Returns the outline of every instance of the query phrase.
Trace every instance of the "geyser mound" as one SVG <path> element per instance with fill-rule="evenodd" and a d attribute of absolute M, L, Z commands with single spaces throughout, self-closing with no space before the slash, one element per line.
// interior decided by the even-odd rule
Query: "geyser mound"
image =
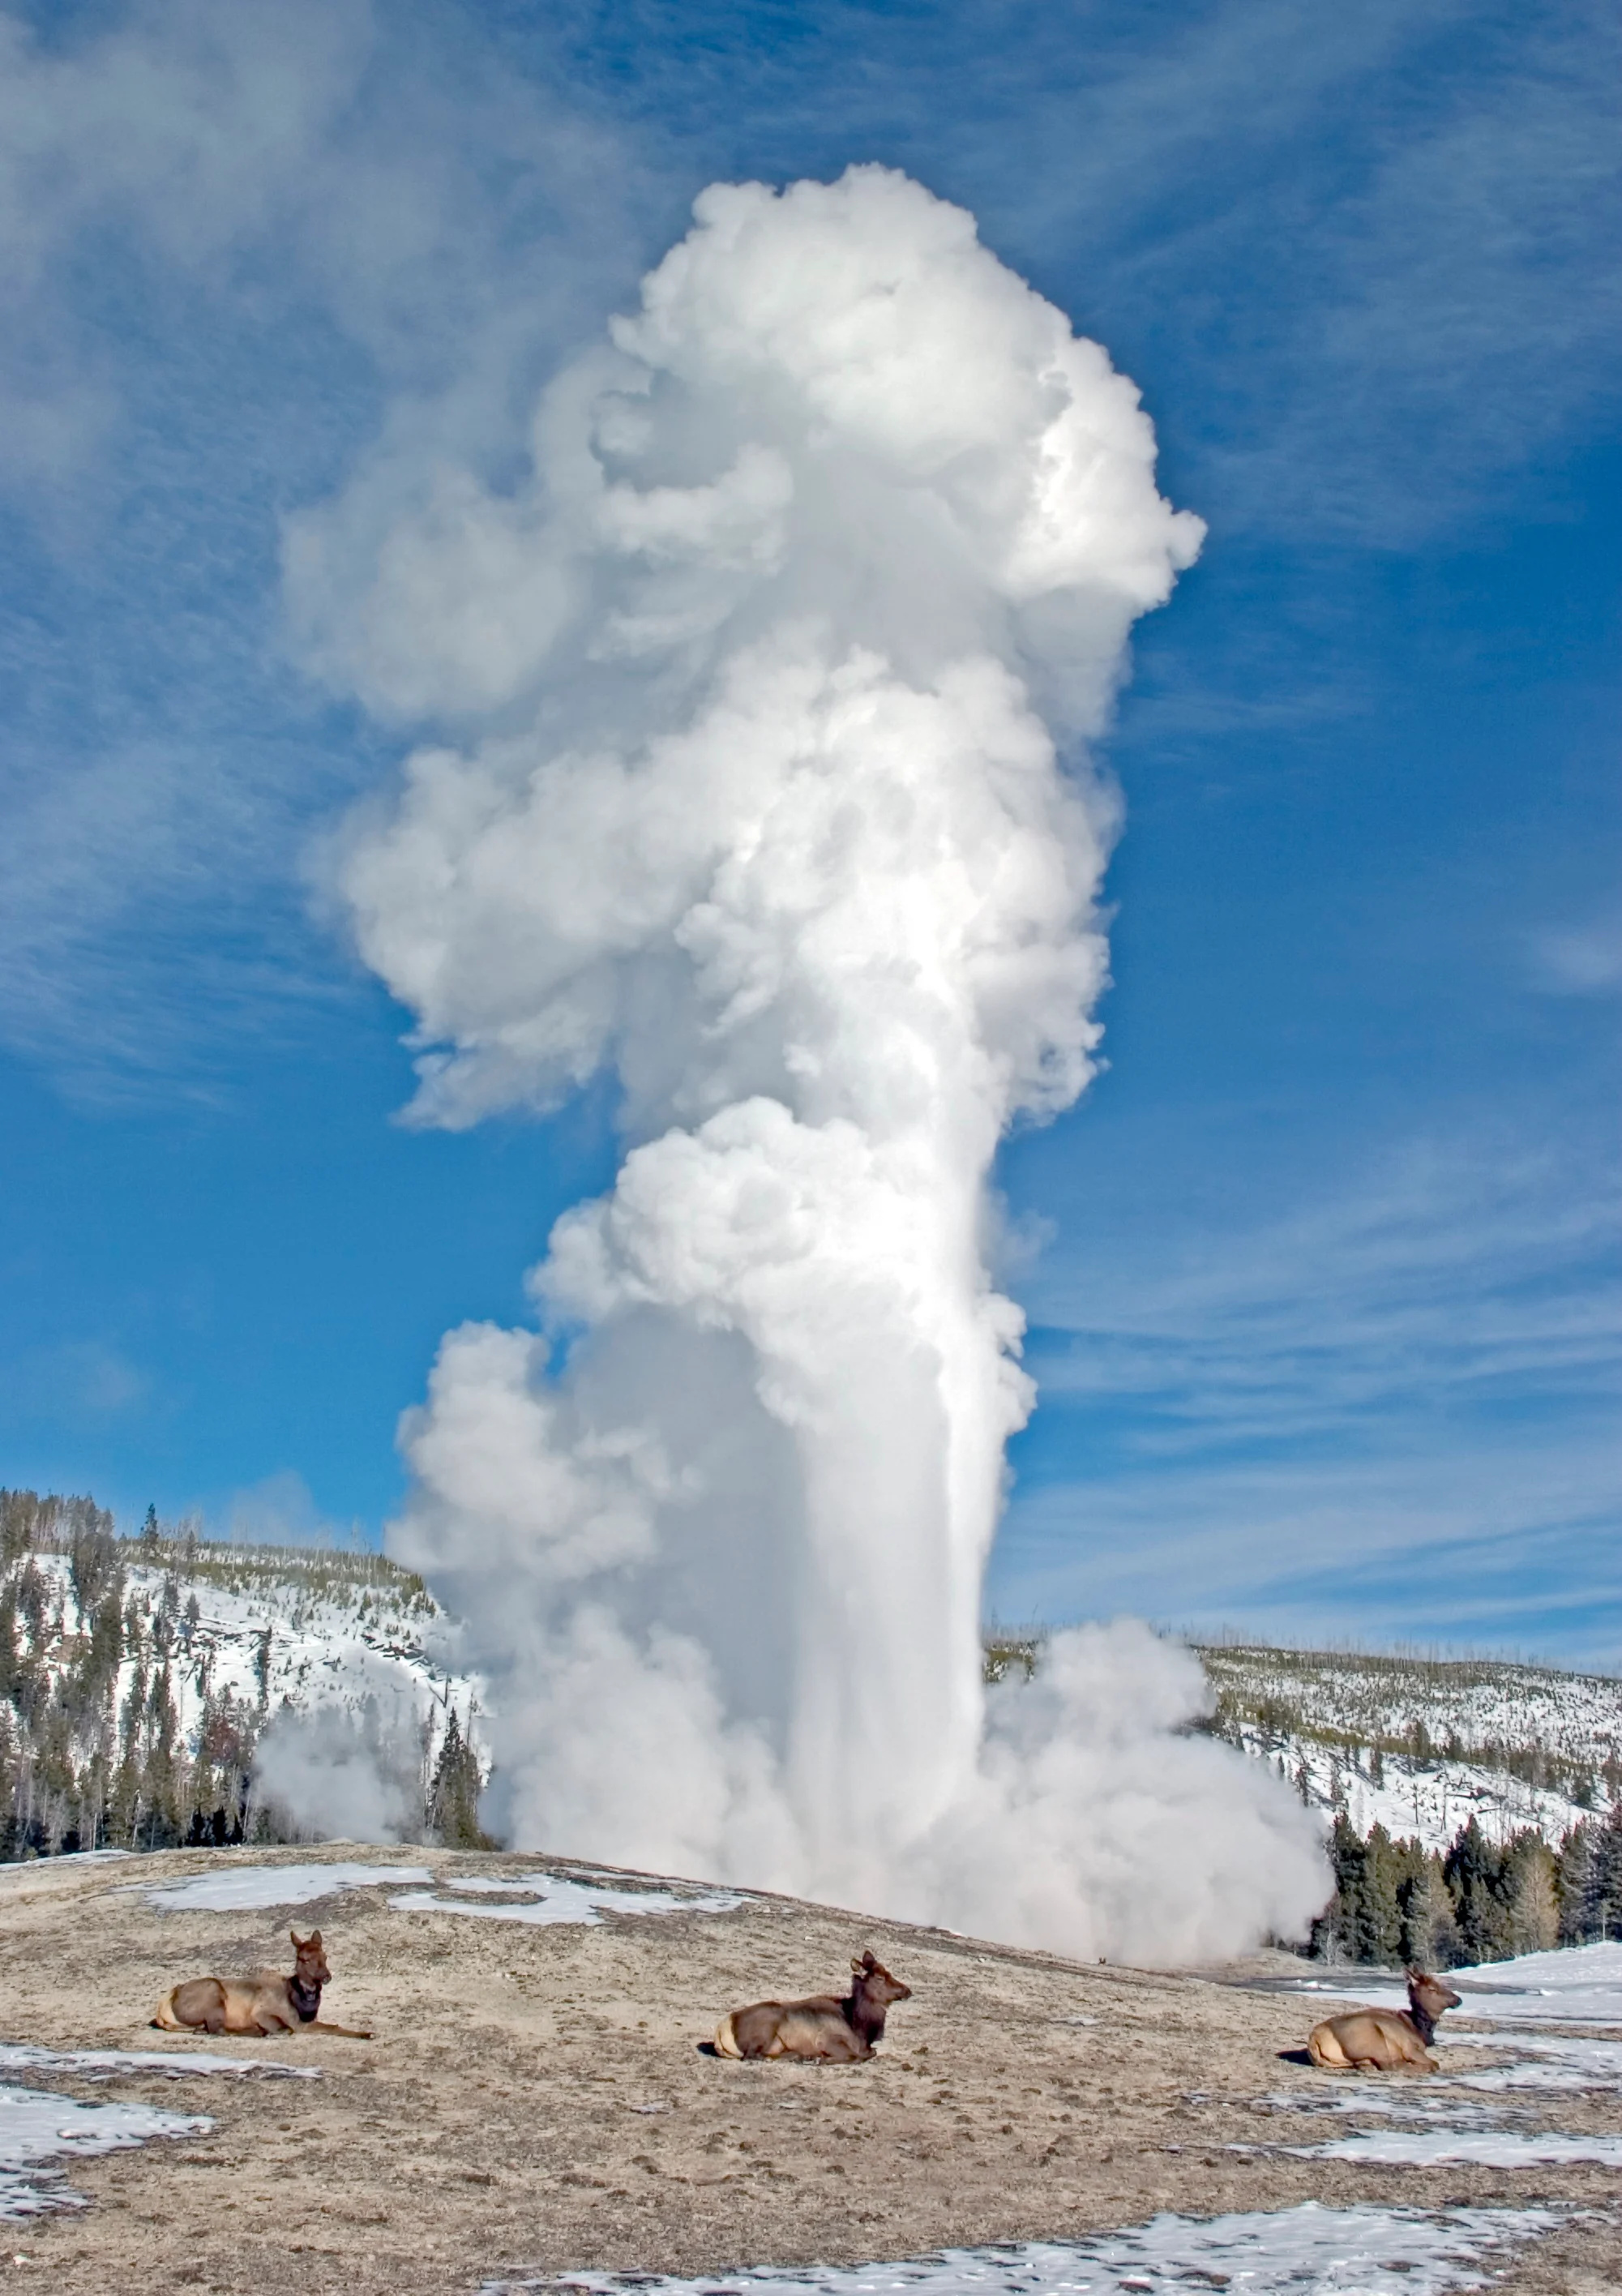
<path fill-rule="evenodd" d="M 1155 491 L 1153 434 L 1132 383 L 978 242 L 972 219 L 896 173 L 860 167 L 833 184 L 712 186 L 610 342 L 563 370 L 537 410 L 532 473 L 515 494 L 443 472 L 374 547 L 363 594 L 340 590 L 356 549 L 345 507 L 295 530 L 290 578 L 324 660 L 380 711 L 461 722 L 462 741 L 413 754 L 393 808 L 357 822 L 341 871 L 363 954 L 419 1019 L 420 1121 L 463 1127 L 502 1108 L 546 1107 L 611 1065 L 630 1144 L 612 1193 L 561 1219 L 531 1284 L 547 1336 L 473 1324 L 451 1332 L 402 1439 L 415 1487 L 390 1542 L 468 1624 L 464 1658 L 491 1681 L 502 1826 L 516 1843 L 764 1886 L 1089 1954 L 1211 1955 L 1302 1921 L 1324 1894 L 1312 1824 L 1289 1795 L 1224 1748 L 1176 1733 L 1205 1694 L 1195 1661 L 1135 1627 L 1062 1637 L 1035 1688 L 983 1695 L 977 1628 L 1009 1436 L 1031 1408 L 1017 1311 L 987 1274 L 987 1173 L 1008 1124 L 1066 1107 L 1087 1082 L 1107 955 L 1094 906 L 1117 816 L 1084 744 L 1104 724 L 1134 618 L 1165 600 L 1202 531 Z"/>

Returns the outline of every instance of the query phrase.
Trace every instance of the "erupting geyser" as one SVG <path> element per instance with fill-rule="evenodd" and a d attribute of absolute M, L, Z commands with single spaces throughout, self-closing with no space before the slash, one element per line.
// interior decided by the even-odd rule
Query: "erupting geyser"
<path fill-rule="evenodd" d="M 987 1275 L 987 1172 L 1010 1120 L 1063 1109 L 1087 1081 L 1106 954 L 1094 909 L 1115 813 L 1080 744 L 1104 724 L 1134 618 L 1164 601 L 1202 531 L 1155 492 L 1152 432 L 1131 383 L 978 242 L 972 219 L 896 173 L 860 167 L 833 184 L 713 186 L 608 345 L 567 367 L 537 409 L 532 475 L 515 495 L 445 473 L 381 542 L 361 600 L 335 609 L 338 520 L 297 531 L 290 573 L 327 661 L 379 709 L 462 725 L 462 745 L 419 750 L 390 811 L 356 823 L 342 872 L 364 955 L 420 1019 L 421 1120 L 463 1127 L 497 1109 L 547 1106 L 611 1064 L 631 1143 L 611 1193 L 564 1217 L 531 1283 L 546 1335 L 471 1324 L 450 1333 L 403 1439 L 415 1488 L 390 1542 L 467 1623 L 466 1657 L 493 1685 L 498 1824 L 516 1843 L 804 1893 L 1077 1951 L 1187 1956 L 1299 1923 L 1324 1894 L 1313 1825 L 1282 1787 L 1217 1743 L 1174 1734 L 1202 1691 L 1195 1661 L 1134 1626 L 1061 1637 L 1035 1687 L 982 1693 L 977 1625 L 1008 1439 L 1030 1410 L 1018 1311 Z"/>

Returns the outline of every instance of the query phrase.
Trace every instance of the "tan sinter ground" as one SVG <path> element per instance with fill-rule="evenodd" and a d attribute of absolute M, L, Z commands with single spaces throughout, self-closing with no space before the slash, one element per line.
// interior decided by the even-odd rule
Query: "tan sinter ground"
<path fill-rule="evenodd" d="M 72 2047 L 184 2050 L 318 2063 L 322 2081 L 25 2079 L 86 2099 L 133 2098 L 216 2119 L 212 2135 L 70 2164 L 70 2183 L 92 2201 L 84 2215 L 0 2226 L 0 2273 L 72 2296 L 195 2290 L 468 2296 L 487 2276 L 590 2267 L 711 2272 L 753 2263 L 850 2262 L 983 2242 L 1071 2236 L 1173 2210 L 1199 2214 L 1366 2199 L 1420 2205 L 1558 2198 L 1598 2212 L 1526 2251 L 1498 2286 L 1528 2296 L 1593 2296 L 1622 2287 L 1616 2176 L 1603 2169 L 1358 2169 L 1224 2147 L 1311 2142 L 1331 2124 L 1293 2115 L 1287 2129 L 1249 2101 L 1333 2080 L 1278 2054 L 1300 2047 L 1312 2016 L 1303 2002 L 1192 1976 L 1084 1966 L 773 1898 L 721 1915 L 609 1918 L 602 1927 L 539 1926 L 389 1910 L 387 1890 L 365 1888 L 277 1912 L 156 1914 L 132 1885 L 238 1865 L 340 1860 L 427 1864 L 441 1875 L 507 1875 L 535 1861 L 343 1849 L 200 1854 L 0 1869 L 1 2038 Z M 840 2068 L 727 2062 L 700 2053 L 723 2010 L 763 1996 L 843 1988 L 851 1954 L 867 1946 L 913 1987 L 875 2062 Z M 335 1975 L 323 2013 L 376 2030 L 370 2045 L 304 2035 L 279 2041 L 188 2040 L 147 2030 L 156 2000 L 178 1978 L 291 1964 L 287 1930 L 321 1924 Z M 1560 2127 L 1622 2128 L 1622 2100 L 1559 2099 Z"/>

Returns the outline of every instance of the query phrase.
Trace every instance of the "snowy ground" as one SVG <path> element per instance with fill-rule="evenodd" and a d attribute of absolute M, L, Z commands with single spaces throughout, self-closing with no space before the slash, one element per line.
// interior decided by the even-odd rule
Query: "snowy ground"
<path fill-rule="evenodd" d="M 425 1866 L 311 1862 L 307 1864 L 227 1866 L 145 1891 L 146 1903 L 158 1912 L 238 1911 L 298 1906 L 348 1890 L 373 1887 L 394 1887 L 432 1882 L 432 1872 Z"/>
<path fill-rule="evenodd" d="M 1602 1944 L 1450 1972 L 1449 1981 L 1463 1998 L 1438 2037 L 1443 2070 L 1432 2079 L 1343 2077 L 1256 2100 L 1257 2110 L 1279 2115 L 1336 2114 L 1374 2124 L 1312 2144 L 1275 2147 L 1304 2158 L 1413 2168 L 1461 2164 L 1507 2169 L 1587 2162 L 1622 2169 L 1622 2136 L 1613 2131 L 1551 2128 L 1547 2118 L 1587 2097 L 1622 2091 L 1622 2044 L 1589 2032 L 1539 2030 L 1549 2026 L 1622 2028 L 1622 1944 Z M 1405 1988 L 1364 1973 L 1285 1981 L 1274 1988 L 1309 1996 L 1329 2013 L 1354 2003 L 1380 2007 L 1405 2008 Z M 1497 2053 L 1497 2062 L 1485 2067 L 1456 2062 L 1465 2050 L 1473 2058 L 1487 2049 Z"/>
<path fill-rule="evenodd" d="M 86 2205 L 82 2197 L 61 2182 L 61 2171 L 51 2165 L 61 2158 L 81 2158 L 166 2138 L 192 2137 L 213 2128 L 207 2117 L 181 2116 L 141 2104 L 86 2104 L 51 2093 L 0 2084 L 0 2219 L 18 2220 Z"/>
<path fill-rule="evenodd" d="M 66 2073 L 96 2084 L 132 2074 L 175 2079 L 216 2076 L 237 2077 L 259 2076 L 271 2079 L 316 2079 L 322 2078 L 319 2069 L 256 2060 L 156 2051 L 56 2050 L 32 2044 L 0 2044 L 0 2073 L 21 2071 Z"/>
<path fill-rule="evenodd" d="M 1506 2250 L 1550 2228 L 1556 2219 L 1545 2210 L 1459 2209 L 1429 2216 L 1400 2208 L 1324 2208 L 1309 2203 L 1286 2210 L 1199 2219 L 1162 2213 L 1146 2224 L 1083 2241 L 951 2251 L 895 2263 L 842 2269 L 753 2270 L 706 2279 L 581 2272 L 559 2280 L 487 2281 L 479 2296 L 515 2296 L 519 2290 L 547 2287 L 642 2296 L 734 2296 L 739 2290 L 761 2291 L 761 2296 L 1116 2296 L 1116 2292 L 1171 2292 L 1238 2287 L 1253 2296 L 1443 2296 L 1443 2292 L 1481 2288 Z"/>
<path fill-rule="evenodd" d="M 1526 1956 L 1446 1972 L 1446 1983 L 1462 1995 L 1463 2005 L 1451 2018 L 1490 2018 L 1496 2026 L 1548 2025 L 1622 2026 L 1622 1943 L 1614 1941 Z M 1327 2011 L 1347 1999 L 1400 2009 L 1407 2007 L 1405 1988 L 1400 1978 L 1382 1972 L 1330 1971 L 1320 1976 L 1281 1980 L 1275 1988 L 1323 1997 Z M 1442 2028 L 1445 2040 L 1455 2030 L 1452 2022 Z"/>
<path fill-rule="evenodd" d="M 401 1888 L 406 1884 L 435 1884 L 435 1876 L 428 1867 L 327 1863 L 237 1866 L 146 1890 L 146 1903 L 160 1912 L 259 1910 L 299 1906 L 349 1890 L 380 1888 L 402 1890 L 387 1901 L 394 1912 L 461 1915 L 525 1923 L 531 1926 L 600 1925 L 605 1912 L 638 1915 L 727 1913 L 743 1903 L 743 1893 L 704 1890 L 687 1883 L 626 1888 L 622 1877 L 600 1881 L 589 1873 L 560 1875 L 543 1869 L 522 1869 L 507 1877 L 451 1878 L 441 1887 Z"/>
<path fill-rule="evenodd" d="M 1153 2296 L 1222 2285 L 1250 2296 L 1445 2296 L 1518 2274 L 1546 2291 L 1579 2267 L 1599 2286 L 1622 2153 L 1622 1947 L 1463 1972 L 1466 2008 L 1445 2021 L 1440 2076 L 1398 2081 L 1330 2076 L 1301 2062 L 1315 2017 L 1356 1997 L 1399 1997 L 1384 1973 L 1292 1968 L 1268 1988 L 1067 1964 L 743 1893 L 723 1918 L 681 1919 L 729 1892 L 535 1857 L 430 1850 L 340 1853 L 191 1853 L 31 1868 L 26 1892 L 0 1889 L 0 1936 L 14 1980 L 0 2081 L 13 2080 L 20 2141 L 0 2164 L 50 2206 L 78 2136 L 135 2144 L 78 2179 L 102 2204 L 39 2226 L 63 2296 L 169 2296 L 182 2259 L 216 2285 L 276 2285 L 291 2210 L 314 2286 L 387 2296 L 579 2284 L 594 2296 L 634 2284 L 659 2296 Z M 176 1978 L 283 1940 L 289 1904 L 331 1939 L 337 2014 L 377 2033 L 369 2049 L 318 2035 L 221 2044 L 233 2073 L 257 2057 L 323 2079 L 220 2079 L 204 2041 L 143 2051 L 131 2021 Z M 880 2054 L 857 2070 L 731 2065 L 701 2046 L 726 2004 L 829 1980 L 865 1936 L 913 1988 Z M 195 2121 L 86 2122 L 128 2069 L 144 2113 L 168 2106 L 194 2051 L 215 2126 L 192 2140 Z M 806 2269 L 750 2271 L 749 2259 L 830 2258 Z M 628 2276 L 578 2275 L 583 2256 Z"/>

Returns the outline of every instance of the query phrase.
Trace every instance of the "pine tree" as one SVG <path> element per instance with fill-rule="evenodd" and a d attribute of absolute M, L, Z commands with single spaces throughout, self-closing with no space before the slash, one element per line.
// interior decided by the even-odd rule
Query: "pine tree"
<path fill-rule="evenodd" d="M 121 1591 L 116 1584 L 108 1587 L 95 1606 L 91 1620 L 89 1649 L 86 1660 L 86 1676 L 98 1699 L 111 1693 L 115 1685 L 124 1652 L 124 1628 Z"/>
<path fill-rule="evenodd" d="M 1360 1887 L 1355 1908 L 1355 1925 L 1348 1941 L 1357 1962 L 1372 1965 L 1390 1965 L 1398 1962 L 1400 1922 L 1397 1891 L 1401 1873 L 1401 1859 L 1383 1825 L 1375 1824 L 1365 1841 Z"/>
<path fill-rule="evenodd" d="M 481 1780 L 476 1749 L 463 1732 L 455 1707 L 451 1707 L 430 1788 L 428 1812 L 430 1826 L 436 1839 L 446 1847 L 471 1849 L 494 1847 L 479 1824 L 478 1808 Z"/>
<path fill-rule="evenodd" d="M 183 1837 L 180 1764 L 178 1758 L 179 1719 L 173 1697 L 168 1662 L 159 1665 L 149 1691 L 146 1721 L 146 1755 L 142 1775 L 141 1798 L 144 1806 L 143 1846 L 152 1849 L 175 1846 Z"/>
<path fill-rule="evenodd" d="M 111 1517 L 87 1502 L 81 1506 L 76 1503 L 69 1548 L 70 1578 L 81 1628 L 115 1582 L 121 1587 L 123 1572 Z"/>
<path fill-rule="evenodd" d="M 1593 1848 L 1592 1915 L 1593 1931 L 1602 1939 L 1622 1936 L 1622 1804 L 1614 1806 L 1604 1825 L 1596 1829 Z"/>
<path fill-rule="evenodd" d="M 1509 1957 L 1514 1949 L 1511 1893 L 1506 1884 L 1504 1856 L 1487 1840 L 1473 1815 L 1456 1837 L 1444 1862 L 1444 1876 L 1453 1898 L 1462 1952 L 1467 1964 Z"/>
<path fill-rule="evenodd" d="M 1555 1889 L 1558 1908 L 1558 1943 L 1568 1948 L 1587 1942 L 1597 1933 L 1594 1919 L 1597 1898 L 1597 1879 L 1593 1843 L 1593 1829 L 1588 1823 L 1579 1822 L 1564 1835 L 1555 1863 Z"/>
<path fill-rule="evenodd" d="M 9 1580 L 0 1593 L 0 1700 L 9 1703 L 14 1696 L 20 1675 L 20 1659 L 18 1638 L 18 1601 L 14 1584 Z"/>

